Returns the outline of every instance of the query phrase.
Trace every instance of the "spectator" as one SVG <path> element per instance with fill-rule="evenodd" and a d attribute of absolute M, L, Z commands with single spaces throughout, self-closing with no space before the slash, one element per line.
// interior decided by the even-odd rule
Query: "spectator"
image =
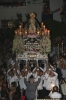
<path fill-rule="evenodd" d="M 62 97 L 62 95 L 59 91 L 58 87 L 56 86 L 54 86 L 52 91 L 51 91 L 49 95 L 51 99 L 52 98 L 56 100 L 60 100 Z"/>
<path fill-rule="evenodd" d="M 62 75 L 60 68 L 57 68 L 57 64 L 53 64 L 54 70 L 58 75 L 58 77 L 59 83 L 61 81 Z"/>
<path fill-rule="evenodd" d="M 39 77 L 38 81 L 34 82 L 34 78 L 32 74 L 29 78 L 29 81 L 27 81 L 25 77 L 24 81 L 25 83 L 27 88 L 26 89 L 26 94 L 27 100 L 34 100 L 36 97 L 36 92 L 37 86 L 38 86 L 40 82 L 40 78 Z"/>
<path fill-rule="evenodd" d="M 18 86 L 19 74 L 18 74 L 16 69 L 12 70 L 14 69 L 10 69 L 8 72 L 7 80 L 8 84 L 8 87 L 10 87 L 12 82 L 16 82 L 17 86 Z"/>
<path fill-rule="evenodd" d="M 61 84 L 61 91 L 64 99 L 66 96 L 66 80 L 64 79 L 62 79 Z"/>
<path fill-rule="evenodd" d="M 19 71 L 21 72 L 20 78 L 19 81 L 20 89 L 24 91 L 26 90 L 26 86 L 24 82 L 25 73 L 24 70 Z"/>
<path fill-rule="evenodd" d="M 52 71 L 51 69 L 47 69 L 43 77 L 44 81 L 43 85 L 43 89 L 44 95 L 43 94 L 44 98 L 49 95 L 49 94 L 52 89 L 54 85 L 55 87 L 55 85 L 59 87 L 57 76 L 58 76 L 56 72 Z"/>
<path fill-rule="evenodd" d="M 26 95 L 25 97 L 25 93 L 24 90 L 20 100 L 27 100 Z"/>

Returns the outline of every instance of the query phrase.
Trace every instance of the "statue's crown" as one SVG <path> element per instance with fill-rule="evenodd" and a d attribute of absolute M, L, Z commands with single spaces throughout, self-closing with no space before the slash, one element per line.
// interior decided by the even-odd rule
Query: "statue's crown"
<path fill-rule="evenodd" d="M 31 13 L 30 16 L 31 17 L 35 18 L 35 14 L 33 13 Z"/>

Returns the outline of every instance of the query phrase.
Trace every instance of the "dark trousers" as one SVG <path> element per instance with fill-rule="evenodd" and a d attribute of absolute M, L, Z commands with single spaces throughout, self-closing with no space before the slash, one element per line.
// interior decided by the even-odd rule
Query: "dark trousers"
<path fill-rule="evenodd" d="M 43 94 L 44 96 L 43 88 L 42 90 L 38 90 L 38 97 L 36 98 L 40 99 L 43 99 L 44 98 Z"/>
<path fill-rule="evenodd" d="M 27 98 L 27 100 L 34 100 L 34 98 Z"/>
<path fill-rule="evenodd" d="M 46 90 L 45 86 L 44 88 L 43 86 L 43 98 L 47 97 L 49 95 L 50 91 L 51 90 Z"/>

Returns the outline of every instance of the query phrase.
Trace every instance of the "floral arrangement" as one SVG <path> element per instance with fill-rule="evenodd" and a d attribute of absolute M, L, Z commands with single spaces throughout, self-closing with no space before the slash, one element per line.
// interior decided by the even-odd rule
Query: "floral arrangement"
<path fill-rule="evenodd" d="M 40 42 L 40 51 L 42 54 L 46 53 L 50 53 L 51 51 L 51 39 L 50 41 L 49 37 L 43 37 Z"/>
<path fill-rule="evenodd" d="M 13 53 L 17 52 L 15 53 L 22 54 L 24 52 L 25 48 L 23 38 L 22 40 L 21 36 L 15 36 L 14 41 L 13 39 L 13 44 L 12 51 Z"/>

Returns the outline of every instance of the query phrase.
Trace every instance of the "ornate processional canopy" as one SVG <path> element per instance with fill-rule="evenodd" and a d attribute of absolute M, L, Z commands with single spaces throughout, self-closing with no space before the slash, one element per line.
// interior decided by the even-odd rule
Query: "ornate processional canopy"
<path fill-rule="evenodd" d="M 16 53 L 18 55 L 22 55 L 20 54 L 24 55 L 22 54 L 27 53 L 27 55 L 28 55 L 33 58 L 35 54 L 36 55 L 37 54 L 38 56 L 39 52 L 42 56 L 43 55 L 47 54 L 51 52 L 51 45 L 50 34 L 50 30 L 49 30 L 46 28 L 44 23 L 42 22 L 40 23 L 41 25 L 38 24 L 36 20 L 35 15 L 36 14 L 32 13 L 30 15 L 30 19 L 28 21 L 23 28 L 23 23 L 20 24 L 18 28 L 18 29 L 15 30 L 15 36 L 13 42 L 13 48 L 12 49 L 13 53 Z"/>

